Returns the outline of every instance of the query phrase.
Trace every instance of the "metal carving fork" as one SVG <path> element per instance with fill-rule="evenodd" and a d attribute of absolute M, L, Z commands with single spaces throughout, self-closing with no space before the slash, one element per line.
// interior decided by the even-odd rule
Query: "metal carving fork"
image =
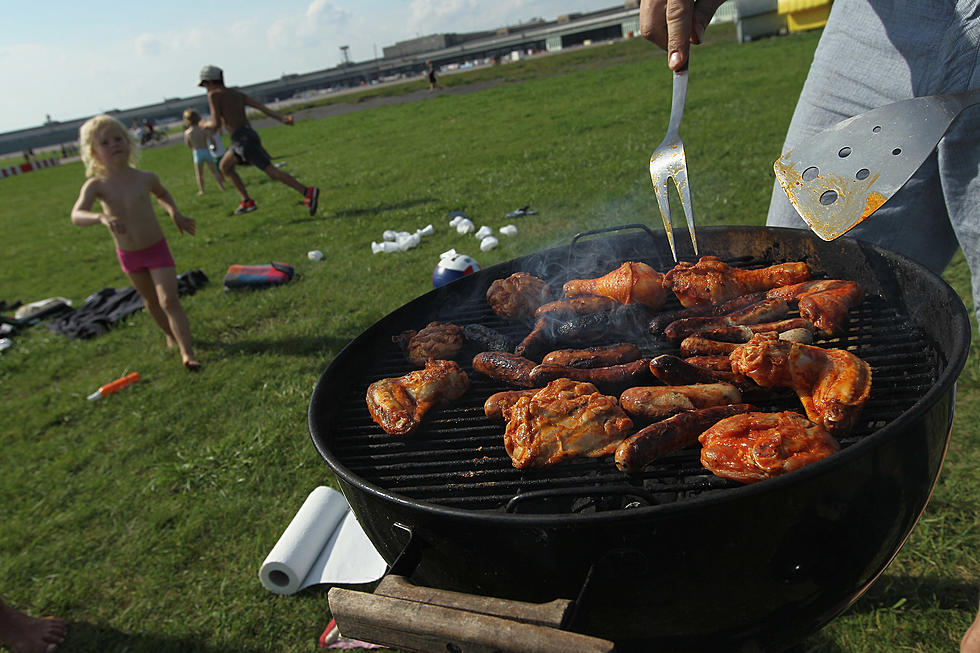
<path fill-rule="evenodd" d="M 688 81 L 688 70 L 686 64 L 683 69 L 675 72 L 673 80 L 671 112 L 667 131 L 663 141 L 654 151 L 650 159 L 650 175 L 659 206 L 673 258 L 678 262 L 672 230 L 668 193 L 668 181 L 673 179 L 684 210 L 695 254 L 698 253 L 684 145 L 679 135 L 679 130 L 685 105 Z"/>

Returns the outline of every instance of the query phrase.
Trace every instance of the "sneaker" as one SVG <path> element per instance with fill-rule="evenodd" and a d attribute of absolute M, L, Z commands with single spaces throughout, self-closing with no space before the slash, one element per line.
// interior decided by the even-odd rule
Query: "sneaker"
<path fill-rule="evenodd" d="M 306 189 L 304 202 L 308 208 L 309 214 L 311 216 L 315 215 L 317 210 L 318 205 L 319 189 L 311 186 Z"/>
<path fill-rule="evenodd" d="M 248 199 L 241 202 L 234 212 L 236 214 L 242 214 L 250 212 L 256 210 L 257 206 L 253 199 Z"/>

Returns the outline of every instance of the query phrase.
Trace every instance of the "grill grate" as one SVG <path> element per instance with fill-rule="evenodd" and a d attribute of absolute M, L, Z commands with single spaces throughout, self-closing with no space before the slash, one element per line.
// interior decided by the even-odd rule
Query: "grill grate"
<path fill-rule="evenodd" d="M 452 405 L 430 411 L 416 433 L 408 437 L 389 436 L 373 423 L 364 401 L 367 385 L 381 378 L 403 375 L 415 368 L 405 361 L 397 345 L 381 338 L 371 363 L 364 368 L 362 378 L 350 379 L 346 396 L 337 397 L 329 448 L 342 464 L 361 479 L 407 499 L 464 509 L 501 511 L 518 496 L 520 512 L 555 513 L 621 509 L 636 502 L 664 504 L 680 501 L 740 485 L 713 475 L 700 465 L 698 447 L 673 452 L 631 476 L 618 471 L 611 456 L 599 459 L 577 459 L 544 469 L 515 470 L 503 446 L 504 423 L 485 418 L 482 405 L 489 394 L 511 388 L 474 373 L 469 362 L 477 351 L 467 347 L 455 358 L 473 381 L 470 391 Z M 902 415 L 934 385 L 944 364 L 939 349 L 894 305 L 877 296 L 870 296 L 850 313 L 848 329 L 844 335 L 814 343 L 822 347 L 846 349 L 867 361 L 873 369 L 873 390 L 857 425 L 840 443 L 846 449 Z M 519 341 L 527 332 L 527 326 L 506 322 L 494 314 L 481 296 L 454 304 L 446 303 L 439 315 L 420 320 L 417 329 L 432 320 L 463 325 L 477 323 L 492 327 Z M 803 410 L 794 394 L 785 390 L 753 403 L 763 411 Z M 666 340 L 641 334 L 634 341 L 646 356 L 680 352 Z M 728 261 L 749 268 L 748 261 Z M 664 310 L 679 307 L 674 299 Z"/>

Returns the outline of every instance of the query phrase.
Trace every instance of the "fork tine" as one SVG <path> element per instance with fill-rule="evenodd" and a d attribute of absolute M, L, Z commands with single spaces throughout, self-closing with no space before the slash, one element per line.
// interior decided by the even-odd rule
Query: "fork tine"
<path fill-rule="evenodd" d="M 695 255 L 699 256 L 695 230 L 695 225 L 693 217 L 691 194 L 687 171 L 686 160 L 686 156 L 682 165 L 675 171 L 673 176 L 676 188 L 680 197 L 690 234 L 692 244 Z"/>
<path fill-rule="evenodd" d="M 654 182 L 654 189 L 658 202 L 665 230 L 674 261 L 678 262 L 672 230 L 671 218 L 668 195 L 669 177 L 665 177 L 662 184 Z"/>

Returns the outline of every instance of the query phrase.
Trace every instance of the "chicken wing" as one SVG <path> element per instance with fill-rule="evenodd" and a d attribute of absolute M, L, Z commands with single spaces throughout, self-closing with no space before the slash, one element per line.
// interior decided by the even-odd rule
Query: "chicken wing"
<path fill-rule="evenodd" d="M 505 319 L 528 319 L 534 316 L 535 309 L 552 300 L 551 288 L 540 278 L 524 272 L 517 272 L 504 279 L 498 279 L 491 283 L 486 295 L 487 300 L 494 312 Z"/>
<path fill-rule="evenodd" d="M 698 438 L 702 445 L 701 464 L 715 475 L 744 483 L 753 483 L 784 474 L 829 456 L 840 450 L 839 444 L 826 430 L 795 412 L 788 411 L 779 413 L 751 412 L 733 416 L 719 421 L 702 433 Z"/>
<path fill-rule="evenodd" d="M 771 334 L 757 334 L 747 343 L 740 346 L 730 354 L 732 372 L 749 377 L 759 385 L 766 387 L 776 386 L 792 388 L 798 395 L 809 419 L 835 435 L 845 433 L 852 428 L 870 394 L 872 372 L 869 364 L 846 350 L 828 349 L 782 340 Z"/>
<path fill-rule="evenodd" d="M 663 286 L 663 275 L 643 262 L 624 262 L 620 267 L 600 277 L 591 279 L 577 279 L 566 282 L 563 287 L 564 294 L 569 297 L 585 295 L 597 295 L 611 298 L 623 304 L 638 303 L 643 304 L 653 309 L 659 309 L 666 301 L 666 291 Z"/>
<path fill-rule="evenodd" d="M 578 456 L 597 457 L 612 454 L 633 428 L 633 422 L 619 406 L 616 398 L 600 394 L 594 385 L 563 379 L 557 379 L 535 394 L 521 397 L 504 414 L 507 421 L 504 437 L 505 448 L 515 468 L 548 466 Z"/>
<path fill-rule="evenodd" d="M 679 412 L 721 405 L 742 403 L 742 396 L 737 387 L 727 383 L 715 383 L 713 384 L 695 384 L 675 386 L 636 386 L 623 391 L 620 397 L 620 404 L 627 413 L 635 417 L 650 420 L 663 419 Z"/>
<path fill-rule="evenodd" d="M 864 300 L 864 290 L 858 283 L 846 280 L 817 280 L 773 289 L 767 292 L 767 297 L 781 299 L 791 302 L 797 302 L 801 317 L 811 321 L 822 335 L 829 336 L 842 331 L 847 321 L 849 310 Z"/>
<path fill-rule="evenodd" d="M 452 401 L 463 395 L 470 387 L 470 378 L 454 361 L 428 360 L 423 370 L 417 370 L 400 377 L 382 379 L 373 383 L 368 387 L 366 395 L 367 406 L 373 420 L 387 433 L 393 435 L 408 435 L 418 427 L 423 417 L 432 407 Z"/>
<path fill-rule="evenodd" d="M 463 328 L 455 324 L 432 322 L 420 331 L 407 330 L 392 338 L 402 349 L 408 361 L 420 367 L 425 365 L 428 359 L 449 359 L 456 355 L 463 346 L 464 338 Z"/>
<path fill-rule="evenodd" d="M 744 270 L 730 266 L 715 256 L 704 256 L 695 264 L 680 262 L 664 276 L 664 287 L 674 292 L 682 305 L 686 307 L 723 302 L 738 296 L 801 282 L 810 279 L 812 273 L 805 262 L 790 262 L 753 270 Z"/>

